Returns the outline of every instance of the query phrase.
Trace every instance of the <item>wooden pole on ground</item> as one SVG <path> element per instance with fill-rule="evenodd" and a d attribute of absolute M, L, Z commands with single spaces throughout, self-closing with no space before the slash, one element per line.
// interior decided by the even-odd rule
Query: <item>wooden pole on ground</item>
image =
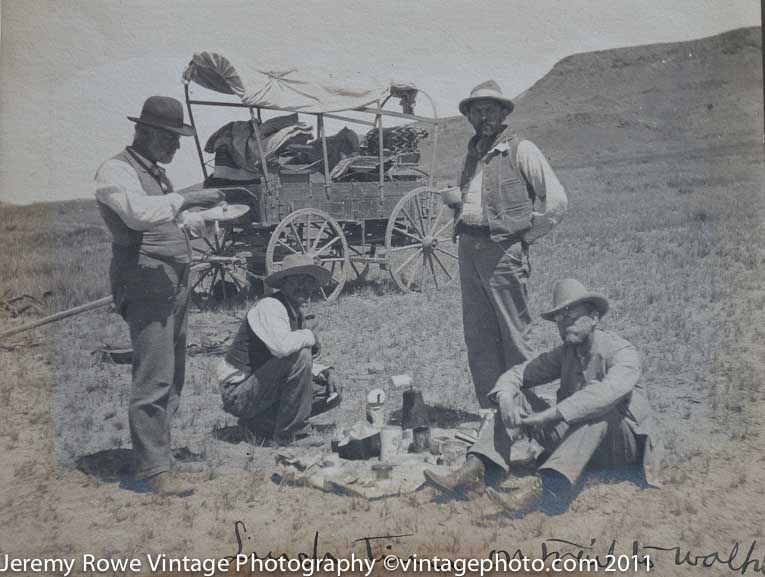
<path fill-rule="evenodd" d="M 98 308 L 104 307 L 112 304 L 113 298 L 110 296 L 99 299 L 95 301 L 78 306 L 31 322 L 0 333 L 0 339 L 2 339 L 41 326 L 48 324 Z"/>

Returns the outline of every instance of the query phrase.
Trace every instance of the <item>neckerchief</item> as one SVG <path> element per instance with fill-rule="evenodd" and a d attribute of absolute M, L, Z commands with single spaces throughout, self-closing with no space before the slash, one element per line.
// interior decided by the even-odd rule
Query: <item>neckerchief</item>
<path fill-rule="evenodd" d="M 149 164 L 139 153 L 135 151 L 132 147 L 128 146 L 126 150 L 139 164 L 145 170 L 156 180 L 165 194 L 173 192 L 173 188 L 172 184 L 166 175 L 166 171 L 156 163 Z"/>

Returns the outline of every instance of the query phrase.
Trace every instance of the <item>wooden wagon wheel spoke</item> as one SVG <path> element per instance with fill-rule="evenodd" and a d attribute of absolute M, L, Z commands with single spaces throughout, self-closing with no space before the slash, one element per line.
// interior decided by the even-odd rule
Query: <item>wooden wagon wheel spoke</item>
<path fill-rule="evenodd" d="M 220 250 L 214 246 L 209 240 L 207 237 L 202 237 L 202 239 L 206 244 L 212 253 L 217 254 Z"/>
<path fill-rule="evenodd" d="M 437 288 L 439 287 L 438 282 L 438 278 L 436 272 L 435 267 L 433 263 L 432 254 L 428 254 L 427 257 L 428 264 L 436 287 Z"/>
<path fill-rule="evenodd" d="M 411 191 L 399 201 L 392 213 L 386 229 L 385 248 L 386 267 L 395 283 L 403 292 L 420 291 L 433 288 L 439 290 L 450 284 L 456 276 L 458 261 L 456 253 L 456 244 L 450 234 L 450 228 L 453 224 L 452 214 L 442 202 L 439 195 L 424 186 Z M 407 224 L 406 229 L 402 228 L 402 223 Z"/>
<path fill-rule="evenodd" d="M 431 229 L 431 236 L 437 237 L 447 228 L 453 224 L 451 219 L 444 223 L 444 225 L 436 231 L 434 231 L 444 213 L 445 205 L 442 204 L 435 219 L 433 221 L 433 226 Z"/>
<path fill-rule="evenodd" d="M 414 196 L 413 201 L 417 209 L 418 218 L 420 222 L 421 227 L 420 229 L 423 236 L 426 234 L 427 229 L 425 225 L 422 208 L 419 196 Z"/>
<path fill-rule="evenodd" d="M 419 228 L 417 224 L 408 212 L 404 206 L 401 206 L 401 212 L 410 222 L 417 232 L 421 234 L 422 235 L 424 235 L 424 231 Z"/>
<path fill-rule="evenodd" d="M 442 253 L 449 256 L 454 259 L 458 259 L 457 255 L 443 249 L 439 247 L 435 247 L 435 251 Z"/>
<path fill-rule="evenodd" d="M 421 248 L 421 245 L 417 244 L 409 244 L 411 245 L 407 245 L 393 248 L 388 252 L 395 253 L 400 252 L 406 250 L 417 249 Z"/>
<path fill-rule="evenodd" d="M 290 246 L 281 240 L 280 239 L 277 241 L 279 245 L 289 250 L 294 254 L 298 254 L 298 251 L 295 250 Z"/>
<path fill-rule="evenodd" d="M 408 258 L 399 266 L 395 269 L 395 272 L 398 273 L 405 267 L 415 258 L 419 256 L 423 252 L 420 248 L 420 250 L 412 255 Z"/>
<path fill-rule="evenodd" d="M 289 224 L 290 228 L 292 231 L 294 235 L 296 241 L 300 249 L 303 254 L 306 254 L 305 248 L 303 245 L 302 241 L 301 236 L 298 232 L 293 221 L 290 221 Z"/>
<path fill-rule="evenodd" d="M 453 276 L 434 252 L 431 256 L 437 262 L 440 267 L 450 280 L 454 277 Z"/>
<path fill-rule="evenodd" d="M 404 230 L 394 227 L 393 231 L 398 233 L 416 242 L 417 243 L 421 243 L 423 239 L 423 237 L 417 237 L 411 234 Z"/>
<path fill-rule="evenodd" d="M 202 281 L 210 275 L 212 271 L 212 267 L 211 267 L 206 270 L 202 272 L 196 281 L 191 288 L 192 292 L 196 289 L 198 285 L 202 283 Z"/>
<path fill-rule="evenodd" d="M 319 255 L 323 254 L 324 252 L 330 248 L 335 244 L 340 241 L 341 237 L 337 236 L 338 237 L 333 238 L 330 242 L 323 246 L 316 254 Z"/>
<path fill-rule="evenodd" d="M 415 281 L 420 277 L 420 283 L 416 286 L 424 287 L 424 279 L 425 255 L 423 250 L 422 257 L 422 263 L 419 258 L 415 260 L 414 267 L 414 271 L 406 284 L 407 289 L 411 290 L 412 286 L 416 285 Z"/>
<path fill-rule="evenodd" d="M 427 235 L 431 234 L 432 229 L 433 215 L 433 210 L 432 199 L 431 195 L 426 195 L 420 197 L 420 202 L 421 210 L 423 210 L 423 218 L 426 222 L 425 233 Z"/>
<path fill-rule="evenodd" d="M 316 239 L 311 247 L 311 251 L 315 251 L 320 240 L 325 230 L 328 223 L 327 221 L 323 221 L 318 233 Z"/>

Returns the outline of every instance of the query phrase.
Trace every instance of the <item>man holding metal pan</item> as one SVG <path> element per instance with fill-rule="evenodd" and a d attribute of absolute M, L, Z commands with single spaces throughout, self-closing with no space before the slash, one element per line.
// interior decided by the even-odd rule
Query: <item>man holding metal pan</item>
<path fill-rule="evenodd" d="M 338 375 L 333 368 L 321 366 L 312 359 L 320 353 L 320 345 L 316 335 L 317 321 L 306 313 L 312 295 L 332 278 L 330 271 L 319 265 L 309 255 L 293 254 L 285 258 L 281 269 L 270 274 L 263 282 L 276 290 L 273 296 L 261 299 L 249 310 L 227 354 L 218 367 L 218 381 L 225 411 L 239 417 L 240 426 L 257 441 L 276 446 L 297 444 L 307 446 L 322 443 L 310 437 L 309 417 L 339 405 L 341 388 Z"/>
<path fill-rule="evenodd" d="M 119 313 L 128 323 L 133 351 L 132 389 L 129 408 L 129 422 L 135 462 L 135 475 L 150 491 L 170 495 L 188 495 L 194 489 L 171 473 L 170 422 L 178 407 L 185 374 L 186 334 L 189 294 L 188 284 L 191 255 L 189 236 L 206 234 L 204 217 L 185 210 L 194 207 L 212 207 L 225 199 L 219 190 L 201 190 L 180 194 L 174 191 L 172 184 L 159 164 L 169 164 L 180 146 L 180 137 L 194 135 L 194 128 L 184 123 L 181 103 L 173 98 L 153 95 L 145 101 L 140 117 L 127 117 L 136 125 L 132 144 L 100 166 L 95 177 L 98 207 L 112 235 L 112 259 L 110 277 L 114 302 Z"/>

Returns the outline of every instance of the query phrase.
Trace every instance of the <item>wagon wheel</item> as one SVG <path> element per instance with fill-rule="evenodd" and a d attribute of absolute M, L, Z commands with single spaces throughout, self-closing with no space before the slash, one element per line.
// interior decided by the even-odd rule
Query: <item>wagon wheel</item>
<path fill-rule="evenodd" d="M 439 289 L 451 283 L 457 276 L 458 267 L 457 244 L 452 240 L 454 227 L 453 211 L 442 203 L 439 194 L 430 190 L 425 186 L 411 191 L 398 202 L 393 211 L 387 225 L 385 239 L 386 257 L 386 267 L 397 286 L 404 292 L 421 291 L 431 288 Z"/>
<path fill-rule="evenodd" d="M 266 275 L 279 270 L 285 257 L 291 254 L 307 254 L 332 273 L 332 277 L 329 283 L 319 289 L 321 296 L 326 300 L 331 301 L 337 298 L 345 284 L 347 271 L 349 267 L 349 250 L 345 234 L 335 219 L 324 212 L 313 208 L 304 208 L 291 213 L 281 221 L 270 237 L 266 252 Z"/>
<path fill-rule="evenodd" d="M 248 278 L 250 274 L 247 268 L 247 253 L 238 252 L 240 247 L 237 243 L 231 227 L 225 227 L 217 234 L 194 241 L 192 248 L 194 255 L 191 269 L 190 284 L 192 299 L 202 309 L 207 308 L 214 303 L 220 303 L 226 305 L 237 296 L 245 294 L 249 286 Z"/>

